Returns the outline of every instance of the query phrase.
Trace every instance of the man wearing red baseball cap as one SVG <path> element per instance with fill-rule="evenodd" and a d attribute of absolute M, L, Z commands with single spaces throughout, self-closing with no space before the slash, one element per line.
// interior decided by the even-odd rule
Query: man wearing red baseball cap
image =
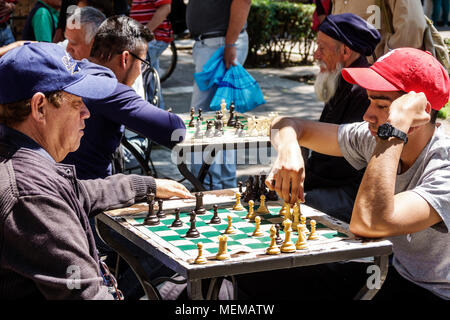
<path fill-rule="evenodd" d="M 380 298 L 390 297 L 432 299 L 439 298 L 450 299 L 450 281 L 448 274 L 450 267 L 450 198 L 448 194 L 450 187 L 450 139 L 435 124 L 437 113 L 449 100 L 449 77 L 446 71 L 436 59 L 426 52 L 410 48 L 401 48 L 392 51 L 382 57 L 370 68 L 346 68 L 341 72 L 345 80 L 366 88 L 371 103 L 363 118 L 364 122 L 341 125 L 322 123 L 293 118 L 278 118 L 272 124 L 271 142 L 279 154 L 266 181 L 268 188 L 276 190 L 289 204 L 304 200 L 303 183 L 305 172 L 300 146 L 304 146 L 318 152 L 334 156 L 342 156 L 357 169 L 366 168 L 355 202 L 349 228 L 355 235 L 370 238 L 389 237 L 393 244 L 393 266 L 389 271 L 385 285 L 379 293 Z"/>

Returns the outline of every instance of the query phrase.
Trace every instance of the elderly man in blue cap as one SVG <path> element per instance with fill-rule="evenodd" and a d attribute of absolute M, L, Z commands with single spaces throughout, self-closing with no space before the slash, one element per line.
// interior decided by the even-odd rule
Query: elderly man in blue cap
<path fill-rule="evenodd" d="M 160 198 L 168 198 L 174 195 L 165 184 L 151 177 L 134 175 L 114 175 L 106 179 L 78 180 L 73 166 L 59 163 L 66 155 L 79 147 L 85 125 L 85 120 L 91 115 L 82 98 L 101 99 L 109 96 L 116 88 L 117 79 L 90 75 L 82 71 L 77 62 L 59 45 L 47 43 L 32 43 L 9 51 L 0 60 L 0 292 L 0 299 L 44 298 L 49 299 L 113 299 L 108 284 L 115 288 L 107 279 L 106 269 L 102 270 L 88 218 L 105 210 L 130 205 L 145 198 L 147 192 L 151 192 Z M 189 193 L 182 185 L 177 184 L 184 192 Z M 121 296 L 120 292 L 115 291 L 116 298 Z"/>
<path fill-rule="evenodd" d="M 380 40 L 380 34 L 375 28 L 354 14 L 347 13 L 338 15 L 329 15 L 320 26 L 317 38 L 317 49 L 313 55 L 320 67 L 320 72 L 317 77 L 315 87 L 317 98 L 325 103 L 320 119 L 321 122 L 340 124 L 362 121 L 362 118 L 370 103 L 365 89 L 347 82 L 342 78 L 341 69 L 348 67 L 369 67 L 366 56 L 370 56 Z M 357 191 L 363 175 L 363 170 L 357 171 L 343 158 L 328 156 L 312 152 L 306 163 L 307 168 L 305 180 L 305 187 L 306 195 L 305 200 L 307 204 L 342 220 L 349 221 Z"/>

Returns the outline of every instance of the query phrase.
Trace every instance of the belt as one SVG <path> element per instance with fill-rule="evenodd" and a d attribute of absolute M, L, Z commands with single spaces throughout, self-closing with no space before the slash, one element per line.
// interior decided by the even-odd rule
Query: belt
<path fill-rule="evenodd" d="M 199 41 L 210 38 L 223 37 L 227 34 L 226 33 L 225 31 L 221 32 L 214 32 L 202 34 L 195 36 L 194 35 L 194 40 L 197 41 Z M 242 33 L 247 29 L 243 28 L 240 33 Z"/>
<path fill-rule="evenodd" d="M 8 23 L 7 22 L 3 22 L 1 23 L 0 24 L 0 29 L 5 29 L 8 25 Z"/>

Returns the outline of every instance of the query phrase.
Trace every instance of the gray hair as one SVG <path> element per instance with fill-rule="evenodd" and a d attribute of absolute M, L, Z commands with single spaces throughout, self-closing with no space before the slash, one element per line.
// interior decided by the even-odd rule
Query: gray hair
<path fill-rule="evenodd" d="M 90 43 L 96 34 L 99 27 L 104 20 L 106 20 L 106 16 L 99 10 L 93 7 L 88 6 L 84 7 L 79 7 L 72 5 L 67 8 L 68 15 L 67 22 L 67 28 L 72 29 L 79 29 L 83 28 L 85 33 L 85 39 L 86 43 Z"/>

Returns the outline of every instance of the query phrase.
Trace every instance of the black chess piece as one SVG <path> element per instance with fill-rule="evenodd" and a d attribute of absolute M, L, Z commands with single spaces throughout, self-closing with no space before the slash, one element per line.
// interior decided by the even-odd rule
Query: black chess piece
<path fill-rule="evenodd" d="M 253 189 L 255 200 L 260 201 L 260 184 L 259 177 L 260 176 L 256 175 L 254 177 L 254 184 Z"/>
<path fill-rule="evenodd" d="M 183 223 L 180 218 L 180 208 L 176 208 L 175 211 L 175 218 L 171 225 L 171 227 L 180 227 L 184 224 Z"/>
<path fill-rule="evenodd" d="M 275 226 L 276 230 L 276 243 L 277 245 L 281 245 L 283 242 L 283 240 L 281 236 L 280 235 L 280 231 L 281 227 L 280 224 L 276 224 Z"/>
<path fill-rule="evenodd" d="M 198 111 L 198 117 L 197 120 L 198 118 L 201 122 L 203 119 L 202 112 L 202 108 L 199 108 Z"/>
<path fill-rule="evenodd" d="M 238 124 L 239 123 L 240 123 L 237 112 L 234 117 L 234 123 L 235 123 L 234 127 L 236 128 Z"/>
<path fill-rule="evenodd" d="M 248 203 L 250 200 L 254 200 L 253 193 L 253 179 L 254 178 L 250 177 L 246 180 L 245 184 L 246 188 L 245 192 L 245 196 L 243 200 Z"/>
<path fill-rule="evenodd" d="M 236 123 L 236 120 L 234 114 L 235 107 L 234 102 L 231 102 L 230 106 L 229 107 L 229 119 L 227 125 L 229 127 L 235 127 Z"/>
<path fill-rule="evenodd" d="M 154 211 L 155 194 L 153 193 L 147 193 L 147 202 L 149 207 L 148 209 L 148 213 L 145 219 L 144 220 L 144 225 L 158 225 L 160 222 L 160 220 Z"/>
<path fill-rule="evenodd" d="M 205 135 L 207 137 L 213 137 L 214 135 L 214 133 L 212 129 L 213 123 L 213 121 L 211 120 L 207 120 L 207 123 Z"/>
<path fill-rule="evenodd" d="M 217 212 L 218 207 L 219 206 L 215 204 L 214 206 L 213 204 L 213 216 L 210 221 L 210 224 L 219 224 L 221 223 L 221 219 L 218 215 L 218 210 Z"/>
<path fill-rule="evenodd" d="M 266 196 L 266 200 L 268 200 L 267 198 L 268 190 L 265 184 L 266 176 L 268 175 L 261 175 L 260 178 L 260 195 L 264 195 Z"/>
<path fill-rule="evenodd" d="M 200 233 L 196 228 L 195 222 L 196 224 L 196 214 L 194 210 L 190 213 L 190 227 L 185 236 L 189 238 L 196 238 L 200 237 Z"/>
<path fill-rule="evenodd" d="M 158 199 L 158 210 L 157 214 L 158 218 L 165 218 L 166 216 L 164 212 L 163 211 L 163 199 Z"/>
<path fill-rule="evenodd" d="M 239 192 L 241 195 L 241 197 L 244 193 L 243 192 L 243 185 L 242 181 L 238 181 L 238 185 L 237 183 Z"/>
<path fill-rule="evenodd" d="M 194 127 L 194 112 L 195 114 L 194 108 L 191 108 L 190 113 L 190 117 L 191 117 L 190 121 L 188 125 L 188 127 Z"/>
<path fill-rule="evenodd" d="M 266 196 L 266 200 L 269 201 L 277 201 L 279 198 L 275 190 L 269 190 Z"/>
<path fill-rule="evenodd" d="M 203 193 L 201 192 L 197 192 L 196 194 L 195 192 L 196 202 L 195 213 L 198 215 L 202 215 L 206 213 L 206 210 L 203 205 Z"/>

